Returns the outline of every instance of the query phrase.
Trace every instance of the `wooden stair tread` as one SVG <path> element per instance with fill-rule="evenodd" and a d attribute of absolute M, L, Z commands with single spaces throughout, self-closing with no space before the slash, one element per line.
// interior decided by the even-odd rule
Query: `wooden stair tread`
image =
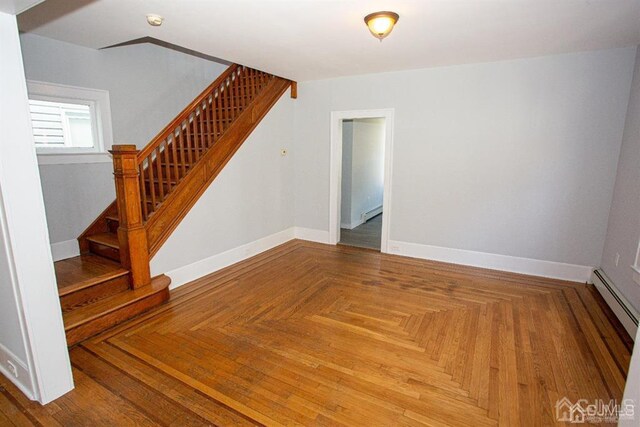
<path fill-rule="evenodd" d="M 58 287 L 59 296 L 64 296 L 82 289 L 90 287 L 108 280 L 114 279 L 128 274 L 130 272 L 123 268 L 118 263 L 103 257 L 91 254 L 87 254 L 59 261 L 54 263 Z"/>
<path fill-rule="evenodd" d="M 105 217 L 107 220 L 119 222 L 119 217 L 116 215 L 106 215 Z"/>
<path fill-rule="evenodd" d="M 151 284 L 135 289 L 124 291 L 109 297 L 99 300 L 95 302 L 62 314 L 66 331 L 76 328 L 122 308 L 135 303 L 152 295 L 163 291 L 169 287 L 170 279 L 163 275 L 152 279 Z"/>
<path fill-rule="evenodd" d="M 107 233 L 101 233 L 93 235 L 87 237 L 87 240 L 92 242 L 116 249 L 119 249 L 119 243 L 117 234 L 111 233 L 105 232 Z"/>

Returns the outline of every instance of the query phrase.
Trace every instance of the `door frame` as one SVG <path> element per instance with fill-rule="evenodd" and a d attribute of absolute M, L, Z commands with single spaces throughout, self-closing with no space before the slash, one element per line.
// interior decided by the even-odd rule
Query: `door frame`
<path fill-rule="evenodd" d="M 330 160 L 329 243 L 335 245 L 339 242 L 340 232 L 341 192 L 342 170 L 342 151 L 343 147 L 342 134 L 342 121 L 350 119 L 385 118 L 384 170 L 383 205 L 383 214 L 381 236 L 381 253 L 388 253 L 389 229 L 391 221 L 391 200 L 393 153 L 394 113 L 393 107 L 386 109 L 360 110 L 336 111 L 331 112 L 331 156 Z"/>

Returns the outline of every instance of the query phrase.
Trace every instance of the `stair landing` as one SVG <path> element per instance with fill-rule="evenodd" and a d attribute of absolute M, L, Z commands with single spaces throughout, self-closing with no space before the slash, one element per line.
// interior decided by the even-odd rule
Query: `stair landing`
<path fill-rule="evenodd" d="M 71 346 L 81 341 L 167 301 L 169 297 L 168 287 L 171 279 L 163 275 L 154 278 L 150 284 L 136 289 L 130 289 L 130 272 L 122 267 L 119 263 L 95 254 L 86 254 L 76 257 L 59 261 L 54 263 L 67 340 L 67 344 Z"/>

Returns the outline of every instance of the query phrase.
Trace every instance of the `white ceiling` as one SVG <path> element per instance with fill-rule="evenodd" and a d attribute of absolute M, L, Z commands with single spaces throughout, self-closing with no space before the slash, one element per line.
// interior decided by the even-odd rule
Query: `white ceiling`
<path fill-rule="evenodd" d="M 0 11 L 3 12 L 14 15 L 20 13 L 37 4 L 45 0 L 0 0 Z"/>
<path fill-rule="evenodd" d="M 498 60 L 635 45 L 640 44 L 640 0 L 341 0 L 135 0 L 48 0 L 18 16 L 21 30 L 93 48 L 99 48 L 148 36 L 234 62 L 244 64 L 299 81 L 369 73 Z M 381 43 L 370 35 L 363 21 L 365 15 L 376 10 L 392 10 L 400 14 L 400 19 L 391 35 Z M 145 17 L 150 12 L 166 17 L 162 27 L 149 27 Z"/>

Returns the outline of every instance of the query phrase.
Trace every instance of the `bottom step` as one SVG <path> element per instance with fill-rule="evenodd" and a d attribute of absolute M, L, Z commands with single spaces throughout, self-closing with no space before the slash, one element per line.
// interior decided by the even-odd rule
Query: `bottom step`
<path fill-rule="evenodd" d="M 67 345 L 72 346 L 90 337 L 106 330 L 143 312 L 160 305 L 169 299 L 169 290 L 170 278 L 163 274 L 152 279 L 151 284 L 140 288 L 124 291 L 91 304 L 63 313 Z"/>

